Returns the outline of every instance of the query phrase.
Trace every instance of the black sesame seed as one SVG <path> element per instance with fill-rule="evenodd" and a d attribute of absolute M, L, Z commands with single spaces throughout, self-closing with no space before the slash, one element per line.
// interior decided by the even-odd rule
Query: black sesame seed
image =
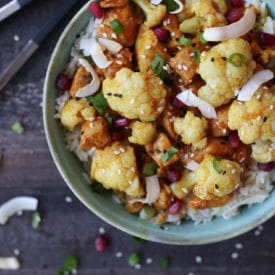
<path fill-rule="evenodd" d="M 107 93 L 107 96 L 112 96 L 112 93 Z"/>
<path fill-rule="evenodd" d="M 196 43 L 192 43 L 191 45 L 194 49 L 196 47 Z"/>
<path fill-rule="evenodd" d="M 226 61 L 228 59 L 226 57 L 222 57 L 222 60 Z"/>
<path fill-rule="evenodd" d="M 266 122 L 268 118 L 266 116 L 263 118 L 263 122 Z"/>
<path fill-rule="evenodd" d="M 215 189 L 219 189 L 219 186 L 220 185 L 216 184 L 214 185 Z"/>
<path fill-rule="evenodd" d="M 221 174 L 225 175 L 226 173 L 226 171 L 222 171 L 224 172 Z"/>
<path fill-rule="evenodd" d="M 224 145 L 227 143 L 224 141 L 219 142 Z"/>
<path fill-rule="evenodd" d="M 111 54 L 111 58 L 115 58 L 115 55 L 113 54 Z"/>
<path fill-rule="evenodd" d="M 215 60 L 213 56 L 211 59 L 211 62 L 215 62 L 213 61 Z"/>

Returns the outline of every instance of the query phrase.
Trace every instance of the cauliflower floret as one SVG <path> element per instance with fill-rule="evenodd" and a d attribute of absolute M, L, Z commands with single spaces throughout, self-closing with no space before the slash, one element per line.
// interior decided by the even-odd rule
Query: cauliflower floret
<path fill-rule="evenodd" d="M 227 195 L 231 193 L 239 186 L 241 169 L 238 163 L 225 159 L 218 160 L 211 155 L 206 155 L 204 159 L 200 164 L 199 168 L 195 172 L 195 177 L 196 183 L 193 190 L 194 194 L 201 199 L 210 200 L 214 197 L 222 197 Z"/>
<path fill-rule="evenodd" d="M 69 99 L 61 111 L 60 116 L 61 123 L 67 130 L 72 131 L 78 125 L 83 122 L 84 119 L 81 113 L 82 110 L 89 107 L 89 103 L 86 99 L 82 99 L 78 101 L 74 99 Z"/>
<path fill-rule="evenodd" d="M 140 28 L 137 38 L 135 46 L 136 46 L 136 57 L 138 65 L 139 71 L 142 72 L 152 72 L 151 68 L 151 64 L 154 59 L 156 55 L 160 55 L 165 59 L 163 60 L 168 60 L 169 56 L 169 55 L 165 50 L 165 46 L 158 40 L 156 35 L 153 30 L 146 27 L 146 26 L 142 25 Z"/>
<path fill-rule="evenodd" d="M 149 73 L 134 72 L 126 68 L 122 68 L 116 75 L 114 79 L 107 78 L 103 81 L 103 85 L 102 87 L 104 96 L 112 109 L 121 115 L 130 119 L 139 119 L 142 121 L 154 121 L 158 116 L 164 110 L 166 101 L 165 99 L 167 92 L 163 85 L 163 83 L 156 75 Z"/>
<path fill-rule="evenodd" d="M 255 62 L 252 58 L 251 49 L 249 43 L 242 39 L 236 38 L 237 39 L 232 39 L 222 42 L 216 46 L 212 47 L 205 55 L 201 57 L 201 62 L 198 71 L 202 78 L 206 81 L 206 85 L 200 88 L 198 92 L 199 97 L 215 107 L 221 106 L 229 102 L 235 97 L 235 91 L 239 90 L 251 77 L 255 66 Z M 227 60 L 235 53 L 242 54 L 245 58 L 245 62 L 242 66 L 236 67 Z M 238 62 L 235 59 L 234 62 Z"/>
<path fill-rule="evenodd" d="M 274 110 L 275 102 L 275 96 L 272 92 L 267 89 L 259 88 L 252 98 L 251 100 L 243 102 L 235 101 L 230 105 L 228 116 L 228 125 L 230 129 L 234 130 L 238 130 L 238 134 L 240 138 L 243 143 L 248 144 L 254 143 L 257 139 L 261 139 L 264 141 L 270 140 L 275 143 L 275 114 Z"/>
<path fill-rule="evenodd" d="M 109 146 L 105 147 L 103 150 L 97 149 L 93 157 L 90 174 L 91 178 L 99 182 L 107 189 L 113 189 L 118 191 L 122 191 L 131 196 L 136 197 L 140 195 L 142 191 L 138 174 L 135 155 L 134 151 L 132 147 L 127 145 L 123 145 L 118 142 L 116 142 Z"/>
<path fill-rule="evenodd" d="M 263 163 L 272 162 L 270 161 L 275 161 L 275 143 L 268 141 L 257 140 L 252 146 L 252 158 L 253 158 L 257 161 Z"/>
<path fill-rule="evenodd" d="M 204 118 L 200 118 L 195 116 L 192 112 L 188 111 L 184 117 L 185 118 L 176 117 L 174 122 L 174 126 L 175 132 L 181 136 L 182 140 L 185 144 L 189 144 L 193 143 L 198 142 L 205 137 L 207 128 L 207 120 Z"/>
<path fill-rule="evenodd" d="M 150 122 L 146 122 L 134 121 L 136 122 L 131 123 L 130 127 L 132 130 L 132 136 L 131 136 L 128 138 L 129 142 L 134 143 L 136 143 L 141 145 L 145 145 L 151 142 L 153 139 L 156 132 L 156 125 Z"/>

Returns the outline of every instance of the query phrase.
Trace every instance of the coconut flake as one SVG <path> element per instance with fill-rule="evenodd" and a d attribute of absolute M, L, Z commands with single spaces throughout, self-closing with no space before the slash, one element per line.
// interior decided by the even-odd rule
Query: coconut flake
<path fill-rule="evenodd" d="M 199 163 L 195 162 L 197 161 L 192 160 L 188 161 L 188 162 L 185 166 L 186 169 L 193 171 L 197 170 L 199 167 Z"/>
<path fill-rule="evenodd" d="M 20 268 L 20 264 L 18 258 L 16 257 L 0 257 L 0 269 L 3 270 L 16 270 Z"/>
<path fill-rule="evenodd" d="M 5 224 L 9 218 L 10 217 L 16 213 L 20 211 L 26 211 L 24 210 L 34 211 L 36 210 L 38 205 L 38 201 L 36 198 L 27 196 L 18 196 L 20 197 L 15 197 L 9 200 L 0 206 L 0 224 Z"/>
<path fill-rule="evenodd" d="M 150 3 L 154 5 L 158 5 L 163 1 L 161 0 L 150 0 Z"/>
<path fill-rule="evenodd" d="M 148 204 L 152 204 L 153 203 L 158 199 L 160 191 L 160 187 L 159 182 L 157 175 L 152 175 L 154 176 L 147 177 L 145 178 L 146 184 L 146 198 L 137 199 L 133 199 L 128 202 L 132 204 L 134 203 L 139 202 L 140 202 Z"/>
<path fill-rule="evenodd" d="M 238 21 L 228 25 L 221 27 L 206 28 L 204 32 L 204 36 L 205 40 L 210 41 L 222 41 L 233 38 L 239 37 L 245 34 L 250 31 L 253 27 L 255 23 L 256 19 L 256 16 L 254 12 L 250 9 L 246 9 L 246 10 L 243 17 Z"/>
<path fill-rule="evenodd" d="M 122 45 L 117 42 L 115 42 L 115 41 L 103 38 L 98 38 L 98 41 L 101 45 L 102 46 L 106 49 L 112 53 L 117 53 L 122 49 Z"/>
<path fill-rule="evenodd" d="M 264 83 L 272 79 L 274 76 L 273 72 L 270 70 L 263 70 L 254 74 L 250 80 L 243 86 L 238 95 L 237 99 L 241 101 L 247 101 L 251 99 L 258 88 Z"/>
<path fill-rule="evenodd" d="M 85 66 L 85 70 L 90 73 L 92 77 L 92 81 L 87 85 L 79 89 L 76 93 L 76 97 L 86 97 L 92 95 L 97 92 L 100 86 L 100 80 L 96 72 L 87 60 L 80 58 L 79 60 L 80 66 L 81 64 L 84 68 Z"/>
<path fill-rule="evenodd" d="M 201 99 L 194 94 L 191 89 L 189 89 L 183 91 L 177 95 L 177 98 L 185 104 L 185 105 L 193 107 L 197 107 L 199 109 L 203 116 L 207 117 L 205 118 L 213 119 L 217 118 L 217 115 L 214 107 L 205 101 Z"/>
<path fill-rule="evenodd" d="M 266 21 L 262 29 L 263 32 L 273 35 L 275 34 L 275 19 L 274 21 L 271 17 L 267 17 L 266 20 Z"/>

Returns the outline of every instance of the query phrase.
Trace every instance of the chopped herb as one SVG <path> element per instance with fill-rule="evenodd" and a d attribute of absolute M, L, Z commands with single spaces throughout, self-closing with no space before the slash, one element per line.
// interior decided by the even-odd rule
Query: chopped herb
<path fill-rule="evenodd" d="M 215 157 L 213 160 L 213 166 L 216 171 L 218 174 L 221 174 L 225 171 L 221 169 L 218 164 L 219 163 L 217 162 L 222 160 L 222 158 L 218 156 L 219 157 Z"/>
<path fill-rule="evenodd" d="M 110 24 L 110 25 L 112 29 L 115 33 L 117 35 L 122 34 L 120 33 L 124 32 L 124 27 L 122 23 L 117 19 L 115 19 L 111 21 Z"/>
<path fill-rule="evenodd" d="M 131 237 L 134 242 L 139 244 L 144 242 L 144 240 L 138 237 L 134 236 Z"/>
<path fill-rule="evenodd" d="M 22 124 L 18 121 L 14 122 L 11 126 L 11 130 L 15 133 L 19 135 L 20 134 L 24 133 L 24 128 Z"/>
<path fill-rule="evenodd" d="M 166 5 L 167 9 L 168 12 L 176 10 L 178 8 L 178 4 L 173 0 L 162 0 L 161 4 L 162 4 Z"/>
<path fill-rule="evenodd" d="M 229 56 L 228 61 L 229 63 L 236 67 L 240 67 L 244 65 L 245 63 L 245 59 L 246 61 L 245 55 L 244 55 L 240 53 L 234 53 Z"/>
<path fill-rule="evenodd" d="M 114 121 L 116 117 L 112 115 L 109 114 L 106 118 L 110 127 L 113 125 L 113 121 Z"/>
<path fill-rule="evenodd" d="M 166 72 L 163 68 L 164 64 L 165 66 L 165 61 L 163 57 L 160 55 L 156 55 L 154 59 L 151 64 L 152 71 L 163 80 L 164 80 L 166 76 Z"/>
<path fill-rule="evenodd" d="M 146 176 L 151 176 L 155 174 L 156 172 L 157 167 L 156 164 L 152 163 L 148 163 L 144 166 L 143 171 L 143 175 Z"/>
<path fill-rule="evenodd" d="M 166 256 L 167 257 L 162 257 L 160 263 L 160 267 L 164 269 L 168 268 L 168 267 L 170 263 L 170 258 Z"/>
<path fill-rule="evenodd" d="M 178 149 L 174 147 L 170 147 L 163 155 L 162 154 L 161 161 L 165 163 L 170 159 L 172 158 L 174 154 L 178 152 Z"/>
<path fill-rule="evenodd" d="M 134 266 L 139 263 L 140 263 L 140 256 L 136 253 L 132 253 L 128 258 L 128 263 L 130 266 Z"/>
<path fill-rule="evenodd" d="M 207 44 L 208 43 L 207 39 L 206 41 L 203 35 L 203 33 L 202 31 L 199 35 L 199 39 L 202 44 Z"/>
<path fill-rule="evenodd" d="M 200 56 L 201 54 L 199 49 L 197 48 L 196 48 L 193 50 L 194 54 L 194 59 L 196 63 L 200 63 Z"/>
<path fill-rule="evenodd" d="M 66 257 L 63 268 L 59 270 L 56 274 L 57 275 L 66 275 L 71 273 L 69 272 L 73 272 L 72 271 L 77 269 L 79 262 L 77 258 L 73 255 L 70 255 Z"/>
<path fill-rule="evenodd" d="M 145 205 L 141 210 L 139 214 L 139 217 L 143 220 L 147 220 L 153 218 L 156 214 L 156 210 L 153 206 L 147 205 Z"/>
<path fill-rule="evenodd" d="M 179 42 L 180 44 L 185 46 L 188 47 L 191 45 L 192 41 L 190 38 L 182 37 L 179 39 Z"/>
<path fill-rule="evenodd" d="M 32 222 L 32 227 L 35 229 L 39 228 L 39 226 L 41 222 L 41 214 L 37 211 L 33 213 Z"/>
<path fill-rule="evenodd" d="M 89 103 L 93 104 L 93 105 L 100 114 L 104 114 L 108 108 L 109 106 L 107 101 L 103 95 L 102 93 L 98 93 L 98 94 L 94 96 L 90 96 L 85 99 L 87 99 Z"/>

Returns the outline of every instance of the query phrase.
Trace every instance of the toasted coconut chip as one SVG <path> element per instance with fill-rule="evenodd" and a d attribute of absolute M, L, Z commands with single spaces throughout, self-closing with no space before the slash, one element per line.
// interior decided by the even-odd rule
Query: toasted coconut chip
<path fill-rule="evenodd" d="M 264 83 L 274 78 L 274 75 L 272 71 L 270 70 L 263 70 L 254 74 L 250 80 L 243 86 L 238 95 L 237 99 L 240 101 L 249 101 L 253 96 L 257 89 Z"/>
<path fill-rule="evenodd" d="M 117 53 L 122 49 L 122 45 L 117 42 L 115 42 L 115 41 L 103 38 L 98 38 L 98 41 L 101 45 L 102 46 L 110 52 L 113 53 Z"/>
<path fill-rule="evenodd" d="M 5 270 L 16 270 L 20 268 L 20 264 L 19 260 L 15 257 L 0 257 L 0 269 Z"/>
<path fill-rule="evenodd" d="M 158 178 L 155 174 L 154 176 L 147 177 L 145 178 L 146 184 L 146 198 L 140 199 L 133 199 L 128 202 L 132 204 L 134 203 L 139 202 L 140 202 L 148 204 L 152 204 L 153 203 L 158 199 L 160 191 L 160 187 Z"/>
<path fill-rule="evenodd" d="M 256 20 L 256 16 L 254 12 L 250 9 L 246 9 L 244 16 L 238 21 L 226 26 L 220 27 L 206 28 L 203 35 L 205 39 L 205 40 L 214 42 L 217 41 L 222 41 L 242 36 L 248 32 L 252 29 L 254 25 Z"/>
<path fill-rule="evenodd" d="M 79 61 L 80 64 L 85 67 L 85 68 L 87 72 L 91 73 L 92 77 L 92 81 L 87 85 L 86 86 L 79 89 L 76 93 L 76 97 L 86 97 L 92 95 L 97 92 L 100 86 L 100 80 L 96 72 L 87 60 L 80 58 Z"/>
<path fill-rule="evenodd" d="M 37 210 L 38 202 L 37 198 L 25 196 L 19 196 L 21 197 L 16 197 L 9 200 L 0 206 L 0 224 L 5 224 L 10 217 L 16 213 L 20 211 L 24 211 L 26 210 L 33 211 Z"/>

